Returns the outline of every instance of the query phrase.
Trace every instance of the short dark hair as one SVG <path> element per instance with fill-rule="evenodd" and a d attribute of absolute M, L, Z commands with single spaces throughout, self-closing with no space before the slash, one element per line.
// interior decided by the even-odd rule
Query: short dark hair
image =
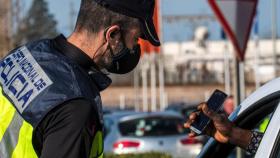
<path fill-rule="evenodd" d="M 101 6 L 98 4 L 93 0 L 81 0 L 81 4 L 80 9 L 78 16 L 77 21 L 75 28 L 75 31 L 78 31 L 85 30 L 91 33 L 98 33 L 101 29 L 105 29 L 111 25 L 120 25 L 121 29 L 126 30 L 131 27 L 137 25 L 139 25 L 139 20 L 135 18 L 129 17 L 125 15 L 114 12 L 106 8 Z"/>

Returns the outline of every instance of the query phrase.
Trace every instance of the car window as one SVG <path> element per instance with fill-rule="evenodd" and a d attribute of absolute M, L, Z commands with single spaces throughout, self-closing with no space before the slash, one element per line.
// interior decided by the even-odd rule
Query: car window
<path fill-rule="evenodd" d="M 255 124 L 253 128 L 252 129 L 252 130 L 257 131 L 263 133 L 264 133 L 272 116 L 272 113 L 269 114 L 262 119 L 262 120 Z M 235 147 L 232 151 L 230 155 L 229 154 L 228 158 L 232 158 L 236 157 L 237 147 Z M 247 153 L 245 150 L 241 149 L 243 154 L 244 154 L 246 158 L 253 158 L 254 156 L 254 155 Z"/>
<path fill-rule="evenodd" d="M 130 120 L 119 123 L 119 128 L 121 135 L 126 136 L 138 137 L 151 136 L 165 136 L 172 135 L 185 134 L 189 131 L 182 127 L 184 122 L 182 118 L 166 117 L 149 117 L 147 118 L 142 118 Z"/>

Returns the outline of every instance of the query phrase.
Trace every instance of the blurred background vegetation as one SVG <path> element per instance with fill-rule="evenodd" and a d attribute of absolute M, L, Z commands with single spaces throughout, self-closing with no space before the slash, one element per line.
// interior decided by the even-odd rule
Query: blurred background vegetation
<path fill-rule="evenodd" d="M 14 44 L 15 46 L 19 46 L 27 42 L 33 41 L 44 38 L 50 38 L 54 37 L 58 34 L 57 27 L 57 23 L 54 17 L 51 13 L 49 13 L 48 7 L 48 3 L 44 0 L 34 0 L 28 12 L 19 22 L 19 24 L 16 29 L 17 29 L 14 36 Z"/>
<path fill-rule="evenodd" d="M 21 11 L 22 9 L 20 5 L 21 2 L 17 0 L 0 0 L 0 42 L 0 52 L 1 56 L 5 55 L 8 51 L 12 49 L 28 42 L 44 38 L 50 38 L 54 37 L 58 34 L 57 27 L 57 22 L 54 17 L 54 15 L 49 12 L 48 4 L 46 0 L 34 0 L 25 15 Z M 12 6 L 12 8 L 9 7 Z"/>

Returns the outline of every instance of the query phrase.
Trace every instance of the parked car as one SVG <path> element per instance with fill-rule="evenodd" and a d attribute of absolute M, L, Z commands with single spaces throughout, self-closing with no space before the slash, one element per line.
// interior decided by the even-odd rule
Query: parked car
<path fill-rule="evenodd" d="M 158 112 L 154 113 L 134 112 L 118 112 L 108 115 L 104 115 L 105 127 L 106 130 L 105 135 L 104 153 L 125 154 L 134 153 L 157 152 L 161 152 L 169 154 L 175 157 L 185 157 L 189 158 L 196 157 L 200 151 L 202 147 L 200 137 L 196 138 L 189 138 L 187 135 L 189 131 L 183 127 L 184 120 L 183 117 L 176 113 L 172 112 Z"/>
<path fill-rule="evenodd" d="M 260 125 L 262 125 L 264 120 L 270 119 L 267 126 L 266 124 L 266 129 L 264 129 L 264 135 L 261 142 L 259 147 L 254 157 L 257 158 L 280 158 L 280 95 L 280 77 L 266 84 L 257 90 L 253 93 L 246 99 L 238 107 L 229 118 L 238 126 L 245 129 L 256 130 L 260 129 Z M 198 158 L 226 158 L 235 151 L 236 146 L 227 144 L 223 144 L 219 143 L 213 139 L 210 139 L 204 147 L 201 152 L 198 156 Z"/>
<path fill-rule="evenodd" d="M 120 105 L 109 106 L 105 106 L 107 105 L 103 106 L 103 115 L 108 114 L 115 113 L 113 112 L 128 111 L 134 111 L 134 108 L 132 106 L 126 105 L 128 106 L 124 109 L 120 109 L 119 106 Z"/>
<path fill-rule="evenodd" d="M 167 111 L 172 111 L 177 112 L 183 116 L 185 118 L 183 119 L 188 119 L 189 115 L 194 111 L 197 110 L 197 107 L 199 103 L 197 102 L 190 103 L 182 102 L 175 102 L 177 103 L 173 103 L 167 106 L 168 107 L 164 110 Z"/>

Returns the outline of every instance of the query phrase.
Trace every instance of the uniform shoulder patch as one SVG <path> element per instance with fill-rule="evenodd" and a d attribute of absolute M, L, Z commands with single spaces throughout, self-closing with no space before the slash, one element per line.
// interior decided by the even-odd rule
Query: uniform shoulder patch
<path fill-rule="evenodd" d="M 48 87 L 53 84 L 53 83 L 34 58 L 31 53 L 25 45 L 3 59 L 0 63 L 0 83 L 2 87 L 4 95 L 6 94 L 18 110 L 21 114 L 34 99 Z"/>

